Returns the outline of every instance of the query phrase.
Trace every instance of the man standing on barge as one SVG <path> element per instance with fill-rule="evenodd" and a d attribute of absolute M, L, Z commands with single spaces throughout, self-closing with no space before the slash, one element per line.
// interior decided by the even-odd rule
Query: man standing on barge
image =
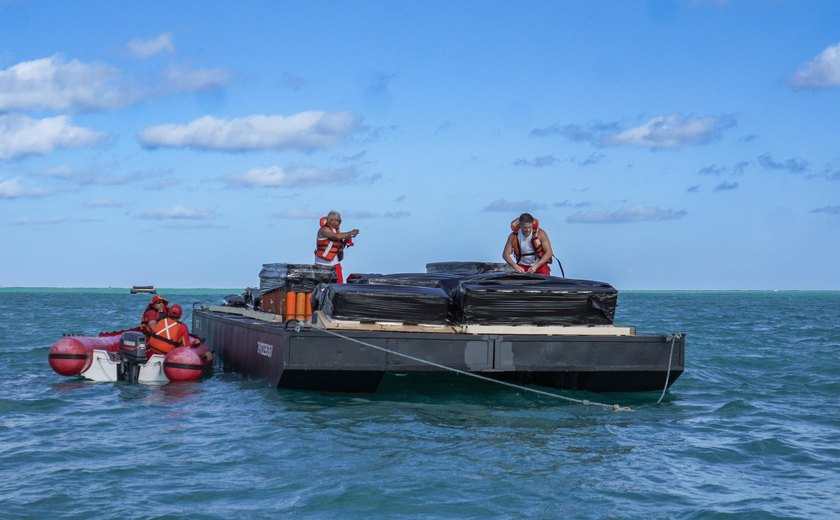
<path fill-rule="evenodd" d="M 354 245 L 351 239 L 359 234 L 359 229 L 354 229 L 348 232 L 340 232 L 341 216 L 338 211 L 331 210 L 326 217 L 322 217 L 320 221 L 320 227 L 316 237 L 316 248 L 314 252 L 315 258 L 314 265 L 331 266 L 335 267 L 338 283 L 344 283 L 342 268 L 340 263 L 343 259 L 345 246 L 350 246 Z"/>
<path fill-rule="evenodd" d="M 511 223 L 511 232 L 506 242 L 503 252 L 503 259 L 517 272 L 522 273 L 526 272 L 546 275 L 550 275 L 548 264 L 552 263 L 553 251 L 548 235 L 539 225 L 539 221 L 528 213 L 523 213 Z M 512 253 L 515 261 L 511 257 Z"/>

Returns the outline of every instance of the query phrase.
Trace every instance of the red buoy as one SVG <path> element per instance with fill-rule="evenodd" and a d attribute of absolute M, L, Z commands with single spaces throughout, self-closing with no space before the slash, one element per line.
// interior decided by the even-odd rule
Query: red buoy
<path fill-rule="evenodd" d="M 196 347 L 186 346 L 178 347 L 167 353 L 164 359 L 163 368 L 164 373 L 170 381 L 192 381 L 200 378 L 211 370 L 213 358 L 212 353 L 207 346 L 203 344 Z"/>
<path fill-rule="evenodd" d="M 92 360 L 92 350 L 103 350 L 115 353 L 118 349 L 120 337 L 118 332 L 117 335 L 100 337 L 66 336 L 57 341 L 49 350 L 48 359 L 50 367 L 58 374 L 68 376 L 78 375 L 89 367 Z"/>

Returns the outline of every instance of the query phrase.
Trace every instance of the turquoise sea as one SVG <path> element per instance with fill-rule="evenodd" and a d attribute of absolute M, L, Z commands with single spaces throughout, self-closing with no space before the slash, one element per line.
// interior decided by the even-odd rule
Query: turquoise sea
<path fill-rule="evenodd" d="M 47 349 L 65 332 L 88 334 L 134 326 L 150 297 L 119 289 L 0 289 L 0 518 L 646 518 L 840 518 L 840 292 L 622 292 L 616 322 L 650 332 L 686 332 L 686 371 L 657 406 L 658 392 L 635 394 L 565 393 L 571 397 L 631 406 L 634 412 L 616 412 L 569 403 L 455 375 L 432 380 L 391 376 L 377 395 L 333 395 L 273 389 L 230 373 L 217 373 L 201 382 L 152 386 L 87 382 L 54 374 L 47 364 Z M 215 305 L 229 290 L 180 290 L 160 292 L 186 308 L 196 301 Z"/>

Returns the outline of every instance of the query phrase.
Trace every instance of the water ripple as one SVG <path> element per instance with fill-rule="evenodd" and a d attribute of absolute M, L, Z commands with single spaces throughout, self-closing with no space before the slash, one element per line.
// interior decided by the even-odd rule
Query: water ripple
<path fill-rule="evenodd" d="M 217 374 L 202 382 L 159 386 L 93 383 L 53 375 L 46 362 L 47 349 L 63 333 L 121 329 L 135 323 L 147 299 L 118 292 L 0 292 L 0 353 L 8 368 L 0 374 L 0 493 L 4 517 L 48 518 L 322 518 L 326 517 L 457 518 L 688 518 L 731 517 L 745 518 L 838 517 L 840 422 L 836 409 L 840 388 L 840 293 L 626 293 L 621 296 L 617 321 L 648 331 L 682 331 L 688 333 L 687 370 L 659 406 L 657 393 L 603 395 L 573 392 L 568 396 L 630 405 L 635 412 L 618 413 L 572 405 L 461 378 L 418 379 L 387 376 L 380 393 L 368 396 L 331 395 L 271 389 L 233 374 Z M 202 299 L 214 304 L 222 294 L 181 294 L 171 299 L 183 305 Z"/>

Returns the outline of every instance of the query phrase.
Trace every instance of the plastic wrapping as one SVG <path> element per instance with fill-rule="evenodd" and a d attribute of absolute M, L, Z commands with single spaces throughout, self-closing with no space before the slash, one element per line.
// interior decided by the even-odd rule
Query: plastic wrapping
<path fill-rule="evenodd" d="M 613 323 L 618 294 L 615 288 L 604 282 L 568 279 L 541 275 L 514 273 L 492 273 L 474 277 L 463 281 L 453 295 L 453 313 L 456 320 L 469 324 L 525 324 L 548 325 L 596 325 Z"/>
<path fill-rule="evenodd" d="M 463 278 L 455 275 L 443 273 L 410 273 L 384 274 L 362 274 L 354 273 L 347 277 L 347 284 L 390 285 L 412 286 L 423 287 L 437 287 L 443 289 L 447 294 L 451 294 L 457 287 L 459 283 Z"/>
<path fill-rule="evenodd" d="M 449 305 L 449 298 L 442 288 L 398 285 L 355 284 L 332 284 L 319 286 L 313 296 L 313 309 L 320 309 L 332 318 L 341 320 L 397 322 L 417 324 L 442 324 L 446 322 Z"/>
<path fill-rule="evenodd" d="M 264 264 L 260 273 L 260 294 L 264 294 L 277 288 L 282 288 L 287 291 L 308 293 L 313 291 L 319 283 L 333 283 L 337 280 L 334 267 L 309 264 L 297 264 L 273 263 L 271 264 Z"/>
<path fill-rule="evenodd" d="M 228 295 L 223 298 L 222 303 L 223 306 L 238 307 L 247 307 L 245 296 L 244 294 L 231 294 L 233 295 Z"/>
<path fill-rule="evenodd" d="M 505 263 L 479 262 L 435 262 L 426 264 L 426 269 L 427 273 L 444 274 L 450 274 L 455 276 L 466 277 L 495 272 L 512 272 L 511 268 Z"/>

